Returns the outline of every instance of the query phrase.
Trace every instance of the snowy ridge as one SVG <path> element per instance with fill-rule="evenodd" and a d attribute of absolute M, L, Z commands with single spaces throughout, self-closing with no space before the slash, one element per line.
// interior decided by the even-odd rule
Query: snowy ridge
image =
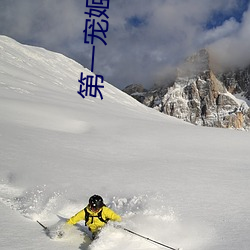
<path fill-rule="evenodd" d="M 8 89 L 14 92 L 39 97 L 50 94 L 51 98 L 56 99 L 58 98 L 54 92 L 60 93 L 73 94 L 79 90 L 79 84 L 77 80 L 80 76 L 80 72 L 83 72 L 85 76 L 93 73 L 74 61 L 58 53 L 48 51 L 42 48 L 24 45 L 19 43 L 14 40 L 4 36 L 0 36 L 0 51 L 1 69 L 0 67 L 1 78 L 0 83 L 4 89 Z M 105 81 L 104 84 L 105 88 L 103 93 L 105 100 L 114 101 L 125 104 L 129 106 L 138 106 L 138 103 Z M 85 98 L 92 102 L 98 99 L 91 99 Z"/>
<path fill-rule="evenodd" d="M 96 193 L 102 195 L 106 204 L 122 216 L 122 225 L 141 234 L 174 247 L 180 247 L 185 250 L 240 249 L 249 250 L 249 227 L 247 221 L 249 217 L 249 133 L 235 131 L 197 127 L 167 116 L 146 107 L 106 82 L 103 92 L 104 99 L 90 97 L 83 99 L 77 94 L 79 84 L 77 80 L 81 72 L 91 73 L 80 65 L 61 55 L 38 48 L 22 45 L 9 38 L 0 36 L 0 192 L 1 230 L 0 246 L 4 249 L 75 249 L 110 250 L 163 249 L 158 246 L 108 225 L 102 232 L 99 239 L 92 243 L 85 236 L 84 221 L 72 228 L 64 238 L 52 240 L 46 236 L 35 220 L 41 221 L 51 228 L 55 228 L 59 220 L 58 215 L 67 218 L 75 214 L 87 204 L 89 196 Z M 9 240 L 14 234 L 16 239 Z"/>

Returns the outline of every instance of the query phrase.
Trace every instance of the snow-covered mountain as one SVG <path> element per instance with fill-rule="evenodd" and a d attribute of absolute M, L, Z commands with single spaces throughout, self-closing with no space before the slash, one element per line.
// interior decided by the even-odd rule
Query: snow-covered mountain
<path fill-rule="evenodd" d="M 194 126 L 146 107 L 108 83 L 104 82 L 103 99 L 90 97 L 83 98 L 77 94 L 79 87 L 78 79 L 82 71 L 84 75 L 92 73 L 70 59 L 58 54 L 39 48 L 22 45 L 8 37 L 0 36 L 0 203 L 1 221 L 0 248 L 6 250 L 21 249 L 53 249 L 112 250 L 163 249 L 160 246 L 122 230 L 109 225 L 102 231 L 99 238 L 92 244 L 84 234 L 84 222 L 68 230 L 62 239 L 49 239 L 35 220 L 39 220 L 52 229 L 59 220 L 58 215 L 68 218 L 84 207 L 88 201 L 89 196 L 96 193 L 102 195 L 106 204 L 122 216 L 123 226 L 145 236 L 175 248 L 180 247 L 186 250 L 233 250 L 237 249 L 248 250 L 250 245 L 249 235 L 250 201 L 249 141 L 250 135 L 242 131 L 215 129 Z"/>
<path fill-rule="evenodd" d="M 156 86 L 149 90 L 141 90 L 132 85 L 124 89 L 124 92 L 128 93 L 147 106 L 152 107 L 164 113 L 181 119 L 194 124 L 199 125 L 214 127 L 245 129 L 249 129 L 250 125 L 250 109 L 248 105 L 250 101 L 248 100 L 250 87 L 249 68 L 243 70 L 227 71 L 223 73 L 216 71 L 213 67 L 208 50 L 204 49 L 188 58 L 177 70 L 177 77 L 171 86 Z"/>

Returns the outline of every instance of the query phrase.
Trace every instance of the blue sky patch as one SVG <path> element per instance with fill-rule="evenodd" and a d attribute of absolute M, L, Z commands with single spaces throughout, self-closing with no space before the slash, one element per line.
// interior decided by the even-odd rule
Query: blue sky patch
<path fill-rule="evenodd" d="M 212 16 L 209 21 L 205 24 L 206 29 L 212 29 L 222 25 L 225 21 L 231 19 L 229 18 L 233 18 L 239 23 L 241 23 L 244 12 L 248 9 L 249 0 L 239 0 L 238 3 L 237 9 L 232 10 L 230 13 L 226 13 L 222 11 L 224 10 L 214 12 Z"/>
<path fill-rule="evenodd" d="M 146 25 L 146 19 L 145 17 L 141 17 L 134 15 L 136 16 L 132 16 L 127 19 L 127 24 L 131 27 L 136 27 L 136 28 Z"/>

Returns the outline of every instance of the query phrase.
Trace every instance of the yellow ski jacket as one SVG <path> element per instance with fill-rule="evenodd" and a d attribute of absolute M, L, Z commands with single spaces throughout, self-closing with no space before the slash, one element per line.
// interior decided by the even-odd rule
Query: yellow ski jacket
<path fill-rule="evenodd" d="M 86 224 L 92 233 L 94 233 L 96 232 L 106 224 L 105 221 L 112 220 L 112 221 L 116 221 L 120 222 L 121 221 L 121 217 L 112 210 L 109 208 L 105 206 L 103 206 L 99 211 L 95 212 L 91 211 L 88 207 L 85 208 L 89 214 L 89 216 L 88 221 L 85 221 Z M 82 220 L 85 220 L 85 210 L 83 209 L 73 216 L 67 221 L 67 224 L 69 224 L 73 225 Z M 99 216 L 101 211 L 101 217 L 104 221 L 103 221 L 98 218 L 98 214 Z"/>

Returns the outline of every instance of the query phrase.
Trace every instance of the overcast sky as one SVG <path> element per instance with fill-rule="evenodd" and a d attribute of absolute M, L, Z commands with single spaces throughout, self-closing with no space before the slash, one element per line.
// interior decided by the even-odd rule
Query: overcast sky
<path fill-rule="evenodd" d="M 160 79 L 164 79 L 169 71 L 185 58 L 201 48 L 211 47 L 219 59 L 225 63 L 250 63 L 250 15 L 249 0 L 110 0 L 110 6 L 106 13 L 109 17 L 109 28 L 107 33 L 106 46 L 96 38 L 94 44 L 96 48 L 94 69 L 95 73 L 103 75 L 105 80 L 121 89 L 132 83 L 141 83 L 148 87 Z M 84 43 L 84 34 L 85 22 L 88 17 L 85 13 L 86 9 L 86 0 L 0 0 L 0 34 L 9 36 L 22 43 L 39 46 L 62 53 L 79 62 L 85 67 L 91 69 L 92 45 Z"/>

